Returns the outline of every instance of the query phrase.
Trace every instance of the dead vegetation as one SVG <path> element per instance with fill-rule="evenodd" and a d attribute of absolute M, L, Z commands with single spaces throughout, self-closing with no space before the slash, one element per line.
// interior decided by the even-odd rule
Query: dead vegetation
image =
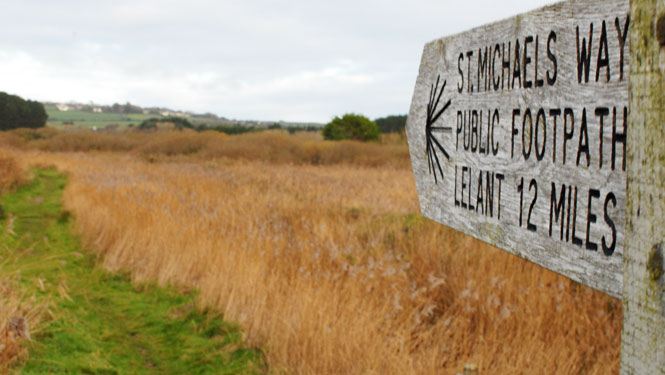
<path fill-rule="evenodd" d="M 621 302 L 421 217 L 412 176 L 403 144 L 328 143 L 274 132 L 215 138 L 209 134 L 175 133 L 134 148 L 127 152 L 71 154 L 26 152 L 21 155 L 28 163 L 53 163 L 70 176 L 64 203 L 76 218 L 76 228 L 90 248 L 100 252 L 107 267 L 129 269 L 137 280 L 149 279 L 201 289 L 199 303 L 221 309 L 227 318 L 240 322 L 249 343 L 264 348 L 272 370 L 300 374 L 455 374 L 468 362 L 477 363 L 484 374 L 602 374 L 619 373 Z"/>
<path fill-rule="evenodd" d="M 6 374 L 11 366 L 15 363 L 27 359 L 28 354 L 27 350 L 23 344 L 23 341 L 31 339 L 28 320 L 23 314 L 25 309 L 20 301 L 22 298 L 16 295 L 14 289 L 3 284 L 0 288 L 0 373 Z"/>
<path fill-rule="evenodd" d="M 4 152 L 0 149 L 0 195 L 21 184 L 27 180 L 26 173 L 19 165 L 15 158 Z"/>
<path fill-rule="evenodd" d="M 27 356 L 27 351 L 21 342 L 30 339 L 30 330 L 27 316 L 34 320 L 36 310 L 32 308 L 34 304 L 27 298 L 19 293 L 21 289 L 16 281 L 16 275 L 4 265 L 7 261 L 9 248 L 0 249 L 0 373 L 5 374 L 11 365 L 18 361 L 24 360 Z M 27 181 L 26 172 L 19 165 L 14 156 L 0 150 L 0 196 L 10 190 Z M 13 232 L 11 226 L 13 219 L 7 218 L 0 204 L 0 235 L 12 235 Z M 5 246 L 1 242 L 0 246 Z"/>
<path fill-rule="evenodd" d="M 352 141 L 335 142 L 322 140 L 319 134 L 303 132 L 292 135 L 285 131 L 264 131 L 231 136 L 215 131 L 196 132 L 192 130 L 151 132 L 135 131 L 116 132 L 62 131 L 49 127 L 37 129 L 21 129 L 0 133 L 0 147 L 4 146 L 27 150 L 38 150 L 52 152 L 84 152 L 97 151 L 127 153 L 152 162 L 186 158 L 198 160 L 210 160 L 223 158 L 232 160 L 257 161 L 280 164 L 345 165 L 379 167 L 384 166 L 407 168 L 411 165 L 406 142 L 398 137 L 392 136 L 385 137 L 384 144 Z"/>

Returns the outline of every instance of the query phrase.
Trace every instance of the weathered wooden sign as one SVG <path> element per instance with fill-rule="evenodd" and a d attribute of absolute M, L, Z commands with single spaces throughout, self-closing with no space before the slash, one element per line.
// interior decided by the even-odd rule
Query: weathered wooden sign
<path fill-rule="evenodd" d="M 626 170 L 628 119 L 629 41 L 630 18 L 628 0 L 607 0 L 603 1 L 568 1 L 456 35 L 433 41 L 425 45 L 407 124 L 407 134 L 422 213 L 428 217 L 616 297 L 622 294 L 624 235 L 626 200 Z"/>

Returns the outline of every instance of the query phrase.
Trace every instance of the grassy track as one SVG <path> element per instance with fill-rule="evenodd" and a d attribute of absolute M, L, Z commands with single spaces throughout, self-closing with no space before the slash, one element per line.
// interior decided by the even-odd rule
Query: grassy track
<path fill-rule="evenodd" d="M 52 170 L 36 170 L 34 181 L 17 192 L 2 197 L 2 205 L 8 217 L 0 228 L 0 274 L 20 279 L 23 286 L 37 294 L 39 301 L 49 304 L 53 319 L 43 324 L 33 331 L 29 360 L 23 367 L 14 369 L 14 373 L 27 374 L 260 374 L 264 366 L 261 353 L 257 350 L 244 348 L 240 345 L 241 335 L 237 327 L 224 321 L 219 314 L 198 311 L 194 305 L 194 293 L 186 294 L 149 285 L 133 285 L 126 275 L 108 272 L 97 266 L 94 256 L 81 252 L 77 239 L 69 233 L 69 214 L 61 209 L 61 194 L 66 181 L 65 177 Z"/>

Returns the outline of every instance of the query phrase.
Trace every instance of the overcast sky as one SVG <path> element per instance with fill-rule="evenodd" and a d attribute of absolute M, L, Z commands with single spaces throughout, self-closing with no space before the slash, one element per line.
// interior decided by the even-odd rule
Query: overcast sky
<path fill-rule="evenodd" d="M 243 119 L 328 122 L 332 117 L 348 112 L 360 113 L 372 118 L 408 112 L 423 47 L 426 42 L 553 3 L 549 0 L 468 0 L 464 1 L 340 0 L 331 1 L 305 0 L 278 1 L 258 0 L 199 0 L 177 1 L 164 0 L 64 1 L 40 0 L 3 0 L 0 9 L 0 90 L 34 100 L 107 104 L 130 102 L 142 106 L 156 106 L 199 112 L 211 112 L 228 118 Z"/>

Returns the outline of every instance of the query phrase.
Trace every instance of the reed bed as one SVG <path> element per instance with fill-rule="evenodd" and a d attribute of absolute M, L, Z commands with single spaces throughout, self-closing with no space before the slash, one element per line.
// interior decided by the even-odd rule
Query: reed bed
<path fill-rule="evenodd" d="M 33 323 L 38 321 L 36 305 L 33 298 L 29 298 L 20 293 L 22 287 L 18 286 L 16 271 L 11 269 L 12 252 L 16 250 L 0 243 L 0 373 L 5 374 L 14 363 L 27 358 L 27 351 L 22 343 L 25 339 L 29 339 L 29 321 Z M 0 198 L 5 193 L 27 181 L 26 171 L 20 165 L 13 154 L 9 154 L 6 150 L 0 149 Z M 0 236 L 10 236 L 13 232 L 11 226 L 13 221 L 8 218 L 0 204 Z"/>
<path fill-rule="evenodd" d="M 57 154 L 29 152 L 22 156 L 29 163 L 53 163 L 71 176 L 65 195 L 65 206 L 74 213 L 77 230 L 89 248 L 97 251 L 107 268 L 130 270 L 136 280 L 151 280 L 200 290 L 199 304 L 223 311 L 226 317 L 242 324 L 247 342 L 264 350 L 272 373 L 307 374 L 456 374 L 467 363 L 477 363 L 483 374 L 618 374 L 622 310 L 620 302 L 537 266 L 420 217 L 412 172 L 403 166 L 368 167 L 362 163 L 321 166 L 268 162 L 203 156 L 196 161 L 147 162 L 140 154 L 102 153 Z"/>
<path fill-rule="evenodd" d="M 13 188 L 27 181 L 26 171 L 22 168 L 13 156 L 0 149 L 0 196 Z M 0 213 L 0 219 L 3 217 Z"/>
<path fill-rule="evenodd" d="M 11 273 L 6 270 L 0 270 L 0 373 L 5 375 L 16 362 L 24 361 L 28 356 L 28 352 L 26 348 L 23 344 L 24 341 L 30 339 L 30 325 L 36 323 L 39 319 L 41 305 L 38 309 L 34 307 L 38 306 L 34 300 L 18 293 L 21 289 L 16 282 L 12 282 L 10 278 Z"/>
<path fill-rule="evenodd" d="M 302 132 L 291 134 L 283 130 L 262 131 L 231 136 L 215 131 L 206 131 L 198 132 L 187 129 L 180 131 L 144 131 L 130 130 L 122 132 L 63 131 L 47 127 L 36 129 L 21 129 L 0 133 L 0 148 L 4 146 L 28 150 L 38 150 L 52 152 L 83 152 L 100 151 L 122 153 L 129 153 L 150 162 L 169 161 L 176 159 L 204 160 L 225 159 L 245 161 L 257 161 L 280 164 L 345 165 L 377 167 L 382 166 L 409 168 L 410 162 L 407 145 L 403 136 L 393 135 L 384 136 L 383 143 L 365 143 L 354 141 L 335 142 L 322 140 L 320 133 Z"/>

